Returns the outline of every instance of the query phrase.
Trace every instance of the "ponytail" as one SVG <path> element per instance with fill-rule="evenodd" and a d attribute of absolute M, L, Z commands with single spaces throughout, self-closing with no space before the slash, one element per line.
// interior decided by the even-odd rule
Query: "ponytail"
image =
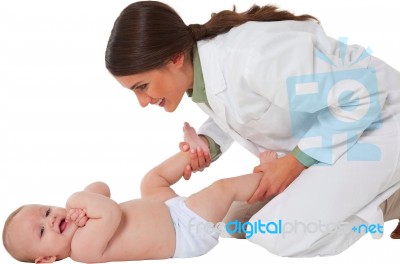
<path fill-rule="evenodd" d="M 250 21 L 274 21 L 293 20 L 300 21 L 313 20 L 319 23 L 318 19 L 310 15 L 303 15 L 297 16 L 287 11 L 280 10 L 275 6 L 271 5 L 261 6 L 254 5 L 248 10 L 241 13 L 236 12 L 235 6 L 232 11 L 228 10 L 221 11 L 221 12 L 212 14 L 211 19 L 203 25 L 195 24 L 189 25 L 194 39 L 198 41 L 205 39 L 210 39 L 218 35 L 226 32 L 235 27 Z"/>
<path fill-rule="evenodd" d="M 106 51 L 105 58 L 106 66 L 110 73 L 116 76 L 123 76 L 135 74 L 155 69 L 163 66 L 174 56 L 179 53 L 184 53 L 189 54 L 196 42 L 205 39 L 210 39 L 248 21 L 271 21 L 294 20 L 300 21 L 311 20 L 318 21 L 315 17 L 308 15 L 303 15 L 297 16 L 287 11 L 278 10 L 275 6 L 269 5 L 261 7 L 255 5 L 248 10 L 242 13 L 237 13 L 235 9 L 222 11 L 212 15 L 211 19 L 203 25 L 197 24 L 193 24 L 186 26 L 180 16 L 170 7 L 163 3 L 155 1 L 140 1 L 129 5 L 124 9 L 116 20 L 110 35 Z"/>

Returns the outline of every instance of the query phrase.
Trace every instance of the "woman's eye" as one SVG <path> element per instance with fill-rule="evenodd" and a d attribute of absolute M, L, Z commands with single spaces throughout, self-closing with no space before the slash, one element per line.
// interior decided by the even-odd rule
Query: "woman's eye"
<path fill-rule="evenodd" d="M 44 227 L 41 227 L 40 232 L 40 237 L 42 237 L 44 233 Z"/>
<path fill-rule="evenodd" d="M 46 212 L 45 215 L 47 217 L 50 215 L 51 211 L 50 207 Z"/>
<path fill-rule="evenodd" d="M 137 89 L 141 91 L 145 90 L 147 88 L 147 84 L 143 84 L 138 86 L 134 89 Z"/>

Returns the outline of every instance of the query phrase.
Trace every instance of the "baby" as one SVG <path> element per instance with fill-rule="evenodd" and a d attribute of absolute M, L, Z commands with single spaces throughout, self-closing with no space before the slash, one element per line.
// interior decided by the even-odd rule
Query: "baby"
<path fill-rule="evenodd" d="M 233 201 L 246 201 L 252 196 L 258 185 L 262 175 L 257 173 L 219 180 L 187 198 L 178 196 L 170 186 L 180 180 L 183 169 L 189 162 L 189 153 L 179 152 L 151 170 L 143 177 L 141 185 L 141 199 L 136 199 L 118 204 L 110 198 L 110 191 L 107 185 L 101 182 L 92 183 L 82 191 L 72 194 L 66 203 L 66 208 L 42 205 L 25 205 L 15 211 L 6 221 L 3 233 L 3 243 L 10 254 L 20 261 L 40 263 L 49 263 L 69 257 L 76 262 L 101 262 L 120 261 L 193 257 L 204 254 L 210 250 L 218 243 L 219 233 L 216 229 L 202 229 L 197 227 L 222 221 Z M 196 148 L 200 141 L 195 130 L 186 123 L 184 127 L 185 141 L 189 142 L 191 148 Z M 260 154 L 260 163 L 267 162 L 276 158 L 276 153 L 267 151 Z"/>

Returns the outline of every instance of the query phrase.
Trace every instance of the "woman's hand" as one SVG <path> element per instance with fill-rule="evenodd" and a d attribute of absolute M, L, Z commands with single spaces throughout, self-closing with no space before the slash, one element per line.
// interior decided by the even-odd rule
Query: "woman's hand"
<path fill-rule="evenodd" d="M 190 151 L 190 164 L 188 164 L 185 168 L 183 172 L 183 177 L 185 180 L 189 180 L 193 172 L 202 171 L 207 167 L 209 167 L 211 163 L 211 159 L 210 154 L 209 152 L 205 152 L 199 148 L 195 149 L 190 149 L 189 145 L 185 142 L 181 142 L 179 145 L 182 152 L 186 152 Z"/>
<path fill-rule="evenodd" d="M 179 147 L 182 152 L 186 152 L 190 151 L 190 163 L 185 168 L 183 172 L 183 177 L 185 180 L 189 180 L 193 172 L 202 171 L 211 164 L 211 158 L 208 146 L 208 142 L 206 138 L 202 136 L 197 135 L 195 129 L 189 125 L 186 121 L 183 128 L 184 136 L 184 142 L 180 142 Z"/>
<path fill-rule="evenodd" d="M 306 167 L 299 162 L 292 154 L 287 154 L 286 156 L 276 159 L 266 163 L 263 163 L 255 167 L 253 171 L 255 172 L 263 172 L 263 176 L 258 187 L 251 198 L 248 201 L 248 203 L 253 203 L 259 201 L 263 201 L 272 198 L 285 190 L 300 174 Z"/>

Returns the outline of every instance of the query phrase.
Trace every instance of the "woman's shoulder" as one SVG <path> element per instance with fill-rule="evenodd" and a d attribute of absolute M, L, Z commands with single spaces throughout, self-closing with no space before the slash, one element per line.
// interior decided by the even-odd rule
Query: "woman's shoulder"
<path fill-rule="evenodd" d="M 264 46 L 277 36 L 288 35 L 299 35 L 297 34 L 317 35 L 324 34 L 322 27 L 318 23 L 311 21 L 296 21 L 289 20 L 285 21 L 261 22 L 250 21 L 233 28 L 226 33 L 219 35 L 213 39 L 200 41 L 199 44 L 202 48 L 219 50 L 221 52 L 240 50 L 253 49 L 259 46 Z"/>
<path fill-rule="evenodd" d="M 232 28 L 225 36 L 228 41 L 232 38 L 239 38 L 266 37 L 271 34 L 299 33 L 305 32 L 310 33 L 318 33 L 321 29 L 321 25 L 313 21 L 301 21 L 287 20 L 285 21 L 280 21 L 262 22 L 250 21 L 243 24 L 239 26 Z"/>

